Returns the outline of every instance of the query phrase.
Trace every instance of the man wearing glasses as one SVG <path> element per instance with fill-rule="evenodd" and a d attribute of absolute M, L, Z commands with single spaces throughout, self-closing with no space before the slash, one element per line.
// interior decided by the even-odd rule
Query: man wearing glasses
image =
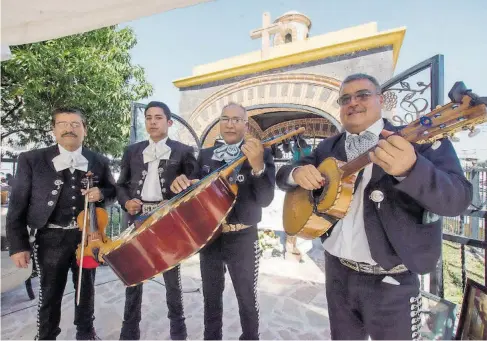
<path fill-rule="evenodd" d="M 32 250 L 39 276 L 40 284 L 37 318 L 37 340 L 55 340 L 60 332 L 61 305 L 69 271 L 72 270 L 74 287 L 77 291 L 79 269 L 76 261 L 75 252 L 81 240 L 81 232 L 76 221 L 78 215 L 84 208 L 85 194 L 89 201 L 99 206 L 104 206 L 115 198 L 116 192 L 112 175 L 109 166 L 108 159 L 82 146 L 87 130 L 85 117 L 79 109 L 61 108 L 54 111 L 52 115 L 52 125 L 57 144 L 50 147 L 30 151 L 19 155 L 17 173 L 13 186 L 6 221 L 6 229 L 10 255 L 17 267 L 26 268 L 30 262 Z M 94 314 L 94 291 L 95 269 L 83 269 L 81 283 L 80 304 L 75 307 L 74 323 L 77 328 L 76 339 L 81 340 L 98 339 L 93 326 Z M 82 182 L 87 171 L 92 171 L 98 184 L 86 191 Z"/>
<path fill-rule="evenodd" d="M 342 161 L 350 161 L 371 149 L 369 156 L 372 163 L 365 167 L 358 175 L 353 199 L 347 215 L 322 237 L 325 255 L 326 291 L 332 339 L 415 339 L 419 337 L 421 302 L 418 275 L 434 271 L 441 252 L 442 238 L 441 220 L 426 218 L 435 215 L 455 216 L 460 214 L 468 207 L 472 197 L 472 186 L 465 178 L 457 156 L 449 139 L 443 139 L 432 144 L 415 145 L 392 133 L 401 130 L 382 118 L 381 109 L 383 102 L 379 84 L 375 78 L 364 74 L 356 74 L 348 77 L 342 82 L 338 103 L 340 107 L 340 119 L 345 131 L 321 142 L 310 156 L 306 157 L 291 165 L 283 166 L 277 174 L 277 185 L 285 191 L 298 186 L 308 190 L 323 188 L 324 179 L 316 167 L 327 157 L 334 157 Z"/>
<path fill-rule="evenodd" d="M 221 235 L 215 240 L 200 251 L 200 263 L 204 301 L 204 340 L 222 340 L 223 293 L 224 289 L 225 265 L 228 269 L 238 301 L 242 333 L 240 339 L 251 340 L 259 340 L 259 312 L 257 296 L 257 285 L 260 250 L 258 243 L 257 225 L 261 219 L 263 207 L 267 207 L 273 201 L 275 185 L 275 168 L 270 149 L 264 149 L 260 141 L 251 137 L 244 139 L 248 129 L 248 119 L 246 109 L 237 103 L 230 103 L 223 108 L 219 127 L 225 144 L 201 150 L 198 159 L 200 178 L 204 177 L 237 158 L 243 153 L 248 159 L 242 166 L 236 177 L 238 192 L 235 204 L 223 223 Z M 175 191 L 179 192 L 188 185 L 180 186 L 175 181 Z M 176 180 L 187 181 L 186 177 L 182 176 Z"/>

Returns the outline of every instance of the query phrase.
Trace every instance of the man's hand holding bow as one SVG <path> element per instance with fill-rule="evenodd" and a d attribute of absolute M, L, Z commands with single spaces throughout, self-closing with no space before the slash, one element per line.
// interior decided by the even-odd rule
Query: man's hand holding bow
<path fill-rule="evenodd" d="M 264 150 L 263 146 L 261 142 L 255 138 L 252 137 L 245 140 L 245 142 L 241 148 L 241 150 L 247 158 L 252 169 L 254 173 L 258 173 L 263 170 L 265 165 L 264 160 Z"/>

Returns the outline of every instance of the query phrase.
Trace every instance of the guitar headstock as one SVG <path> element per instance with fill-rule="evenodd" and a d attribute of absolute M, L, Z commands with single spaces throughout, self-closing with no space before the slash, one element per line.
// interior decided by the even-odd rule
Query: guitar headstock
<path fill-rule="evenodd" d="M 461 131 L 470 131 L 469 136 L 473 137 L 481 131 L 475 127 L 487 121 L 487 97 L 479 97 L 466 88 L 463 82 L 456 82 L 449 94 L 449 96 L 452 102 L 440 107 L 412 122 L 408 126 L 401 130 L 400 135 L 411 142 L 420 143 L 430 143 L 438 139 L 447 137 L 454 138 L 454 134 Z"/>

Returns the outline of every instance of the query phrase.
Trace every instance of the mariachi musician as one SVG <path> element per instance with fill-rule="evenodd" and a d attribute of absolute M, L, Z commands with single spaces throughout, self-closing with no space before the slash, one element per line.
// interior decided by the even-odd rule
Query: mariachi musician
<path fill-rule="evenodd" d="M 174 179 L 181 174 L 185 174 L 189 179 L 193 179 L 198 173 L 198 167 L 192 147 L 168 138 L 168 129 L 172 125 L 171 112 L 168 106 L 162 102 L 152 101 L 145 107 L 145 126 L 150 138 L 144 141 L 128 146 L 123 154 L 120 177 L 117 182 L 117 195 L 120 205 L 131 215 L 129 220 L 131 224 L 142 213 L 148 213 L 163 201 L 171 199 L 174 195 L 170 190 L 170 186 Z M 187 333 L 183 308 L 183 301 L 181 284 L 180 265 L 163 274 L 166 290 L 166 297 L 170 322 L 170 335 L 173 340 L 186 339 Z M 126 288 L 126 296 L 123 325 L 121 330 L 120 339 L 140 339 L 141 303 L 142 305 L 143 284 Z"/>
<path fill-rule="evenodd" d="M 223 108 L 220 120 L 220 131 L 225 144 L 201 150 L 198 159 L 200 170 L 200 179 L 238 157 L 241 151 L 249 159 L 242 166 L 236 178 L 238 189 L 235 205 L 222 225 L 222 234 L 200 251 L 200 262 L 204 301 L 204 340 L 222 340 L 222 330 L 224 278 L 225 264 L 230 274 L 238 301 L 242 332 L 240 339 L 253 340 L 259 339 L 259 312 L 257 296 L 257 286 L 260 251 L 258 240 L 257 225 L 261 219 L 263 207 L 267 207 L 273 201 L 275 185 L 275 167 L 270 148 L 264 149 L 261 142 L 254 138 L 244 139 L 248 129 L 248 116 L 245 108 L 235 103 L 230 103 Z M 195 181 L 190 181 L 183 175 L 176 179 L 171 187 L 176 193 L 185 189 Z"/>
<path fill-rule="evenodd" d="M 364 74 L 356 74 L 347 77 L 342 83 L 338 100 L 340 107 L 340 119 L 345 131 L 322 141 L 311 155 L 280 169 L 277 174 L 277 183 L 280 188 L 287 191 L 299 186 L 307 190 L 321 189 L 326 182 L 317 168 L 326 157 L 333 157 L 342 161 L 350 161 L 371 150 L 368 155 L 373 163 L 366 166 L 358 175 L 354 194 L 348 213 L 323 237 L 325 253 L 326 292 L 332 339 L 418 339 L 421 322 L 421 299 L 418 275 L 434 271 L 441 252 L 441 220 L 426 218 L 438 215 L 454 216 L 460 214 L 468 207 L 472 197 L 472 187 L 465 177 L 454 149 L 450 141 L 446 139 L 423 145 L 412 144 L 402 137 L 392 133 L 398 129 L 382 118 L 381 107 L 383 103 L 380 86 L 375 78 Z"/>
<path fill-rule="evenodd" d="M 81 240 L 81 232 L 77 222 L 77 216 L 83 209 L 86 195 L 89 202 L 102 206 L 115 199 L 116 192 L 112 175 L 106 158 L 82 146 L 87 130 L 85 117 L 80 110 L 68 108 L 55 109 L 52 115 L 52 125 L 57 144 L 50 147 L 19 154 L 17 174 L 13 185 L 9 207 L 6 219 L 6 228 L 10 254 L 17 267 L 28 267 L 32 250 L 37 267 L 40 280 L 40 287 L 37 318 L 37 340 L 55 340 L 60 332 L 61 305 L 69 270 L 73 272 L 73 282 L 77 293 L 79 269 L 76 260 L 75 252 Z M 83 269 L 79 304 L 75 308 L 74 324 L 77 328 L 76 339 L 81 340 L 98 339 L 93 326 L 94 316 L 94 291 L 95 269 Z M 83 179 L 88 170 L 99 180 L 97 186 L 84 191 Z M 31 230 L 30 235 L 32 246 L 29 242 L 28 225 Z"/>

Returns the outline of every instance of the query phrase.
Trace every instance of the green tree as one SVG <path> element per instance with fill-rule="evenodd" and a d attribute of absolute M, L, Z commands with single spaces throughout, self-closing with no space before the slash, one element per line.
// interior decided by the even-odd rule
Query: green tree
<path fill-rule="evenodd" d="M 147 82 L 143 68 L 132 63 L 129 52 L 137 43 L 134 32 L 129 28 L 119 29 L 113 26 L 85 33 L 39 43 L 22 45 L 12 48 L 13 58 L 1 63 L 2 128 L 1 135 L 3 145 L 31 145 L 38 147 L 53 143 L 50 118 L 52 110 L 57 107 L 77 107 L 83 110 L 87 117 L 88 125 L 88 134 L 84 144 L 92 149 L 118 158 L 129 140 L 131 103 L 149 96 L 153 93 L 152 85 Z"/>

